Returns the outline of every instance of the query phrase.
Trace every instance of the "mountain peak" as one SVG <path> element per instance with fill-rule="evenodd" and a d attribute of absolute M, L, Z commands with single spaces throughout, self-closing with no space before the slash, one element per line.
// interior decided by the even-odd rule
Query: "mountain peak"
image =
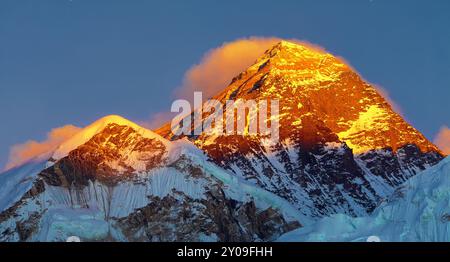
<path fill-rule="evenodd" d="M 303 144 L 314 144 L 323 142 L 323 134 L 314 130 L 313 126 L 321 126 L 321 130 L 329 130 L 332 142 L 345 142 L 352 150 L 355 155 L 363 154 L 373 150 L 393 150 L 393 152 L 408 145 L 417 145 L 421 152 L 432 152 L 440 154 L 439 150 L 418 131 L 408 124 L 402 117 L 392 110 L 392 106 L 383 97 L 376 88 L 359 76 L 357 72 L 343 60 L 312 44 L 282 40 L 270 48 L 252 65 L 235 77 L 227 87 L 213 98 L 224 103 L 228 100 L 258 100 L 277 99 L 280 103 L 280 121 L 281 139 L 287 139 L 284 135 L 292 133 L 293 128 L 303 134 L 301 140 Z M 173 138 L 168 124 L 155 131 L 167 138 Z M 299 137 L 296 132 L 292 139 Z"/>
<path fill-rule="evenodd" d="M 111 125 L 125 126 L 129 127 L 144 137 L 159 140 L 165 144 L 167 142 L 165 139 L 151 131 L 121 116 L 117 115 L 109 115 L 99 119 L 83 129 L 71 138 L 60 145 L 53 155 L 52 158 L 56 160 L 60 159 L 65 156 L 71 151 L 84 144 L 90 140 L 91 138 L 100 133 L 106 128 Z"/>
<path fill-rule="evenodd" d="M 305 42 L 297 42 L 282 40 L 268 49 L 265 53 L 273 57 L 281 53 L 289 53 L 294 56 L 290 58 L 297 59 L 319 56 L 324 56 L 335 57 L 321 48 Z M 264 58 L 265 56 L 261 57 Z"/>
<path fill-rule="evenodd" d="M 351 67 L 344 61 L 320 48 L 310 44 L 293 42 L 283 40 L 276 44 L 265 52 L 252 66 L 247 69 L 243 74 L 264 71 L 263 68 L 268 69 L 269 73 L 275 77 L 287 78 L 286 81 L 296 83 L 301 86 L 316 85 L 320 82 L 325 81 L 335 81 L 339 80 L 339 75 L 344 72 L 352 71 Z"/>
<path fill-rule="evenodd" d="M 290 48 L 294 47 L 299 48 L 297 47 L 302 47 L 304 46 L 298 43 L 293 42 L 286 40 L 282 40 L 275 45 L 277 45 L 281 47 L 292 47 Z"/>
<path fill-rule="evenodd" d="M 283 40 L 285 39 L 281 40 L 268 49 L 268 51 L 275 48 L 281 49 L 279 48 L 291 48 L 302 49 L 307 48 L 307 44 L 302 42 L 297 41 Z"/>
<path fill-rule="evenodd" d="M 111 114 L 113 115 L 108 115 L 101 118 L 97 120 L 88 127 L 94 128 L 92 127 L 104 127 L 110 124 L 116 124 L 122 126 L 128 126 L 138 130 L 141 129 L 145 129 L 137 124 L 119 115 L 117 115 Z"/>
<path fill-rule="evenodd" d="M 128 125 L 129 124 L 134 124 L 134 123 L 127 119 L 119 115 L 116 115 L 112 114 L 103 117 L 94 122 L 95 123 L 100 122 L 117 123 L 123 123 Z"/>

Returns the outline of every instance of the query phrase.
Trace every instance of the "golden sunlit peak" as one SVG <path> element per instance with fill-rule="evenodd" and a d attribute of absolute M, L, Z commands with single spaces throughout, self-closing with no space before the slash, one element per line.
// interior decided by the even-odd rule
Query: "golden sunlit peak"
<path fill-rule="evenodd" d="M 157 139 L 164 143 L 164 144 L 168 143 L 166 140 L 157 134 L 147 129 L 142 127 L 137 124 L 118 115 L 108 115 L 96 121 L 90 125 L 84 128 L 79 132 L 71 138 L 60 145 L 53 155 L 53 159 L 60 159 L 65 156 L 71 151 L 75 149 L 79 146 L 84 144 L 90 140 L 94 136 L 98 134 L 104 130 L 108 125 L 112 124 L 116 124 L 122 126 L 126 126 L 130 127 L 144 137 L 153 139 Z"/>
<path fill-rule="evenodd" d="M 328 82 L 339 81 L 341 73 L 351 70 L 345 61 L 328 53 L 322 48 L 309 43 L 295 40 L 290 41 L 282 40 L 266 51 L 264 55 L 260 57 L 250 69 L 250 71 L 258 71 L 263 67 L 269 68 L 272 78 L 281 77 L 294 86 L 320 86 L 318 82 Z"/>
<path fill-rule="evenodd" d="M 301 51 L 308 48 L 304 47 L 303 45 L 288 41 L 284 40 L 282 40 L 270 48 L 269 51 L 272 55 L 275 53 L 285 50 L 293 50 L 294 52 Z"/>
<path fill-rule="evenodd" d="M 335 64 L 340 64 L 342 65 L 346 63 L 340 59 L 329 53 L 323 48 L 319 46 L 306 42 L 302 42 L 297 40 L 287 41 L 289 40 L 282 40 L 276 44 L 266 51 L 265 55 L 261 57 L 258 61 L 262 61 L 266 59 L 278 58 L 289 63 L 302 62 L 317 62 L 321 65 L 326 60 Z"/>
<path fill-rule="evenodd" d="M 327 54 L 327 52 L 321 47 L 307 42 L 303 42 L 298 40 L 291 40 L 293 41 L 286 40 L 282 40 L 276 44 L 273 48 L 282 49 L 291 49 L 295 51 L 302 51 L 307 50 L 315 52 L 321 54 Z"/>
<path fill-rule="evenodd" d="M 280 45 L 288 46 L 293 45 L 297 45 L 294 43 L 286 40 L 282 40 L 277 44 Z"/>
<path fill-rule="evenodd" d="M 93 123 L 92 125 L 107 124 L 112 124 L 112 123 L 120 125 L 133 126 L 139 126 L 131 121 L 130 121 L 119 115 L 108 115 L 106 116 L 101 118 Z"/>
<path fill-rule="evenodd" d="M 286 40 L 281 40 L 283 41 L 280 41 L 277 45 L 284 47 L 292 47 L 294 48 L 303 47 L 302 45 L 294 43 L 295 42 L 291 42 Z"/>

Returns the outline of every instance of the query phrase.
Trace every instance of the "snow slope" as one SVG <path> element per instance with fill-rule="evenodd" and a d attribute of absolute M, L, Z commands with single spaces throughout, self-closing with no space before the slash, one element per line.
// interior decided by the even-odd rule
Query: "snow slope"
<path fill-rule="evenodd" d="M 5 172 L 0 175 L 0 212 L 1 212 L 8 208 L 20 199 L 31 187 L 37 175 L 41 170 L 45 168 L 45 162 L 40 162 L 36 163 L 32 162 L 29 162 L 19 167 L 14 168 Z"/>
<path fill-rule="evenodd" d="M 325 218 L 312 225 L 285 234 L 277 241 L 366 241 L 369 236 L 377 236 L 383 241 L 424 241 L 428 242 L 441 241 L 450 241 L 450 157 L 447 157 L 437 165 L 428 169 L 413 177 L 400 186 L 391 198 L 387 200 L 368 217 L 353 218 L 340 214 Z"/>

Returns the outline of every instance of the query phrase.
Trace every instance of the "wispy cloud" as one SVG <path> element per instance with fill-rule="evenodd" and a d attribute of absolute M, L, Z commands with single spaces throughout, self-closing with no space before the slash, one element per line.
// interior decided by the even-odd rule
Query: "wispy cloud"
<path fill-rule="evenodd" d="M 80 128 L 72 125 L 68 125 L 53 129 L 47 134 L 47 138 L 43 141 L 37 141 L 31 140 L 24 143 L 15 145 L 10 148 L 9 158 L 7 163 L 5 169 L 6 170 L 19 166 L 30 161 L 39 160 L 43 160 L 62 143 L 80 131 Z"/>
<path fill-rule="evenodd" d="M 434 140 L 434 143 L 447 155 L 449 155 L 450 153 L 450 129 L 446 126 L 442 126 L 440 130 L 436 136 Z"/>
<path fill-rule="evenodd" d="M 233 77 L 237 75 L 248 67 L 269 48 L 281 40 L 281 39 L 273 37 L 264 38 L 262 37 L 251 37 L 236 40 L 231 42 L 227 42 L 218 47 L 211 50 L 206 53 L 198 64 L 193 65 L 185 74 L 182 85 L 176 91 L 175 95 L 179 98 L 190 99 L 193 95 L 194 91 L 202 91 L 204 99 L 210 97 L 216 94 L 225 88 L 230 82 Z"/>

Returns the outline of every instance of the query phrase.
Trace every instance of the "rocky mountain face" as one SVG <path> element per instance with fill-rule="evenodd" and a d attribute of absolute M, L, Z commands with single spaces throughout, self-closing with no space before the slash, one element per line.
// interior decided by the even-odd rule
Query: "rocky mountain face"
<path fill-rule="evenodd" d="M 3 203 L 0 219 L 0 241 L 64 241 L 73 234 L 85 241 L 268 241 L 275 239 L 282 234 L 300 226 L 299 218 L 287 202 L 270 193 L 235 179 L 224 170 L 208 162 L 201 151 L 187 141 L 170 142 L 149 131 L 132 124 L 113 115 L 93 124 L 96 133 L 84 143 L 78 146 L 66 155 L 56 152 L 61 158 L 47 163 L 47 168 L 30 175 L 26 180 L 14 181 L 18 184 L 27 183 L 20 193 L 4 185 L 4 190 L 16 195 L 9 203 Z M 92 126 L 85 129 L 80 137 L 91 134 Z M 11 174 L 20 173 L 20 169 L 10 171 Z M 77 144 L 73 140 L 68 142 L 73 146 Z M 70 148 L 67 144 L 59 148 L 66 148 Z"/>
<path fill-rule="evenodd" d="M 287 200 L 306 216 L 319 217 L 341 212 L 353 216 L 364 215 L 371 212 L 383 197 L 390 195 L 396 187 L 418 172 L 439 162 L 442 158 L 441 152 L 420 133 L 394 112 L 389 104 L 377 91 L 374 87 L 364 81 L 354 70 L 339 59 L 321 50 L 284 41 L 271 48 L 250 67 L 232 80 L 229 86 L 214 98 L 224 103 L 228 100 L 279 100 L 280 140 L 274 145 L 267 145 L 263 136 L 257 135 L 220 135 L 203 133 L 198 136 L 188 136 L 192 141 L 209 156 L 213 162 L 242 178 L 259 186 Z M 156 131 L 168 139 L 175 140 L 179 138 L 173 135 L 168 124 Z M 204 122 L 209 113 L 203 112 Z"/>

